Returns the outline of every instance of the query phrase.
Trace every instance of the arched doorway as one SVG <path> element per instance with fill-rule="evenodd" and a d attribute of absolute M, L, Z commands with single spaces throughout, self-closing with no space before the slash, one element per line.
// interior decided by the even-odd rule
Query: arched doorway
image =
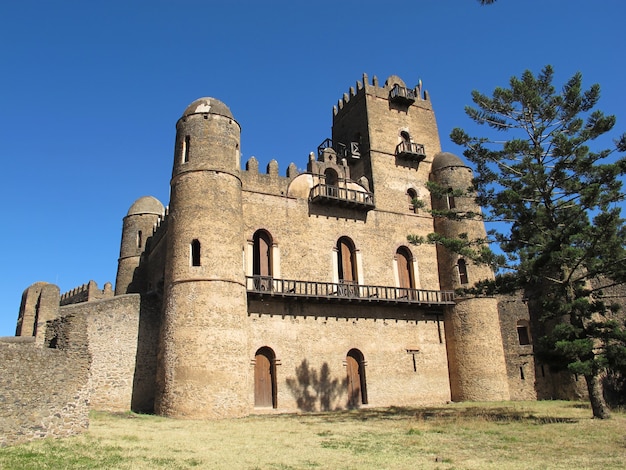
<path fill-rule="evenodd" d="M 408 248 L 403 246 L 397 249 L 396 256 L 398 280 L 400 291 L 400 297 L 409 298 L 413 297 L 415 287 L 415 283 L 412 266 L 412 255 Z"/>
<path fill-rule="evenodd" d="M 346 358 L 348 393 L 348 407 L 352 408 L 356 408 L 363 404 L 368 404 L 365 371 L 365 363 L 363 354 L 357 349 L 351 349 L 348 353 Z"/>
<path fill-rule="evenodd" d="M 270 234 L 264 230 L 259 230 L 254 233 L 253 240 L 253 276 L 255 276 L 256 286 L 261 290 L 271 290 L 272 280 L 272 267 L 271 252 L 272 240 Z"/>
<path fill-rule="evenodd" d="M 340 289 L 342 294 L 349 296 L 357 295 L 358 292 L 357 287 L 358 281 L 357 272 L 356 251 L 353 241 L 346 237 L 341 237 L 337 243 L 337 253 L 338 261 L 337 265 L 338 271 L 338 279 L 340 284 L 342 285 Z"/>
<path fill-rule="evenodd" d="M 272 349 L 268 347 L 263 347 L 256 351 L 255 358 L 254 389 L 255 407 L 268 407 L 277 408 L 276 391 L 276 366 L 275 355 Z"/>
<path fill-rule="evenodd" d="M 339 187 L 338 189 L 339 180 L 337 172 L 331 168 L 327 168 L 324 173 L 325 178 L 324 178 L 326 186 L 326 192 L 327 196 L 339 197 Z"/>

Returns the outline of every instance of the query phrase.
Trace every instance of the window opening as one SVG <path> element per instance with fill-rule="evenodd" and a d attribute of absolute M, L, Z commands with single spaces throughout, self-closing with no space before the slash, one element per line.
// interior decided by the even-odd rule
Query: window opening
<path fill-rule="evenodd" d="M 409 209 L 411 211 L 415 213 L 417 212 L 417 208 L 414 201 L 417 199 L 417 193 L 413 188 L 409 188 L 406 193 L 408 199 Z"/>
<path fill-rule="evenodd" d="M 137 233 L 137 246 L 138 248 L 142 248 L 142 242 L 143 244 L 142 236 L 142 232 L 140 229 Z"/>
<path fill-rule="evenodd" d="M 462 259 L 459 259 L 457 264 L 458 266 L 460 283 L 463 284 L 467 284 L 469 283 L 468 278 L 467 265 L 465 260 L 461 258 Z"/>
<path fill-rule="evenodd" d="M 183 157 L 183 163 L 187 163 L 189 160 L 190 137 L 189 135 L 188 135 L 184 138 L 183 145 L 182 153 Z"/>
<path fill-rule="evenodd" d="M 456 204 L 455 199 L 452 188 L 448 188 L 446 198 L 447 196 L 447 205 L 449 210 L 455 209 L 456 208 Z"/>
<path fill-rule="evenodd" d="M 528 345 L 531 343 L 530 338 L 529 326 L 527 321 L 523 320 L 519 320 L 517 323 L 517 330 L 519 345 Z"/>
<path fill-rule="evenodd" d="M 524 369 L 523 371 L 523 366 L 520 366 L 519 371 L 520 369 L 520 376 L 521 380 L 525 380 Z"/>
<path fill-rule="evenodd" d="M 194 266 L 200 266 L 201 264 L 200 248 L 201 248 L 199 240 L 195 239 L 191 242 L 191 265 Z"/>

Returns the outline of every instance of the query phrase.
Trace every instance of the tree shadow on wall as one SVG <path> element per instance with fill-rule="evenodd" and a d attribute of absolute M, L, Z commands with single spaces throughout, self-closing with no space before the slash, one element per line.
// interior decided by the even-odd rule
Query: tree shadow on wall
<path fill-rule="evenodd" d="M 286 379 L 286 383 L 292 394 L 296 400 L 297 406 L 301 411 L 329 411 L 333 409 L 333 404 L 343 393 L 346 389 L 347 385 L 347 378 L 340 382 L 338 378 L 331 379 L 330 370 L 328 363 L 324 362 L 319 372 L 309 366 L 308 362 L 305 358 L 296 369 L 296 378 L 290 378 Z"/>

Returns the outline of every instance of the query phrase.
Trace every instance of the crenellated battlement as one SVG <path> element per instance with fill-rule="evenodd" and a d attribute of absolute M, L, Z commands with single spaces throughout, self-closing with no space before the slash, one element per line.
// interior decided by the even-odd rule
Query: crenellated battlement
<path fill-rule="evenodd" d="M 381 86 L 377 77 L 373 76 L 371 84 L 369 81 L 368 75 L 364 73 L 362 80 L 356 82 L 356 87 L 350 87 L 347 93 L 344 93 L 343 96 L 333 108 L 333 113 L 335 117 L 345 109 L 349 109 L 349 104 L 356 98 L 367 94 L 397 102 L 403 102 L 405 104 L 431 108 L 429 93 L 422 88 L 422 83 L 420 79 L 414 88 L 408 88 L 402 79 L 394 75 L 390 76 L 385 83 Z"/>
<path fill-rule="evenodd" d="M 88 283 L 84 284 L 62 294 L 60 298 L 60 304 L 61 306 L 86 302 L 108 298 L 112 298 L 114 294 L 113 293 L 112 284 L 109 282 L 105 283 L 104 289 L 100 290 L 95 281 L 91 280 Z"/>
<path fill-rule="evenodd" d="M 274 177 L 292 179 L 298 176 L 299 172 L 294 162 L 290 163 L 287 168 L 285 177 L 281 177 L 279 174 L 279 166 L 277 160 L 272 159 L 266 167 L 266 171 L 263 175 Z M 242 171 L 244 175 L 260 175 L 259 170 L 259 163 L 255 156 L 251 156 L 247 161 L 245 165 L 245 169 Z"/>

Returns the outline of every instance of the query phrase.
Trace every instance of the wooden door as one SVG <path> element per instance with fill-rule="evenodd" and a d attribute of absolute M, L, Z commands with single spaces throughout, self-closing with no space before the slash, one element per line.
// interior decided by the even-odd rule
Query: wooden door
<path fill-rule="evenodd" d="M 353 349 L 348 352 L 346 359 L 347 374 L 348 390 L 348 407 L 357 407 L 368 402 L 367 397 L 367 392 L 365 376 L 364 357 L 360 351 L 356 349 Z"/>
<path fill-rule="evenodd" d="M 413 291 L 414 285 L 411 267 L 411 257 L 402 249 L 398 249 L 396 256 L 398 273 L 399 285 L 400 288 L 399 297 L 404 298 L 412 298 L 414 293 Z"/>
<path fill-rule="evenodd" d="M 267 351 L 259 350 L 255 357 L 255 374 L 254 379 L 255 403 L 255 407 L 274 407 L 275 403 L 274 400 L 273 359 Z"/>
<path fill-rule="evenodd" d="M 359 371 L 359 365 L 356 359 L 349 354 L 346 359 L 348 386 L 348 407 L 358 407 L 361 403 L 361 395 Z"/>

